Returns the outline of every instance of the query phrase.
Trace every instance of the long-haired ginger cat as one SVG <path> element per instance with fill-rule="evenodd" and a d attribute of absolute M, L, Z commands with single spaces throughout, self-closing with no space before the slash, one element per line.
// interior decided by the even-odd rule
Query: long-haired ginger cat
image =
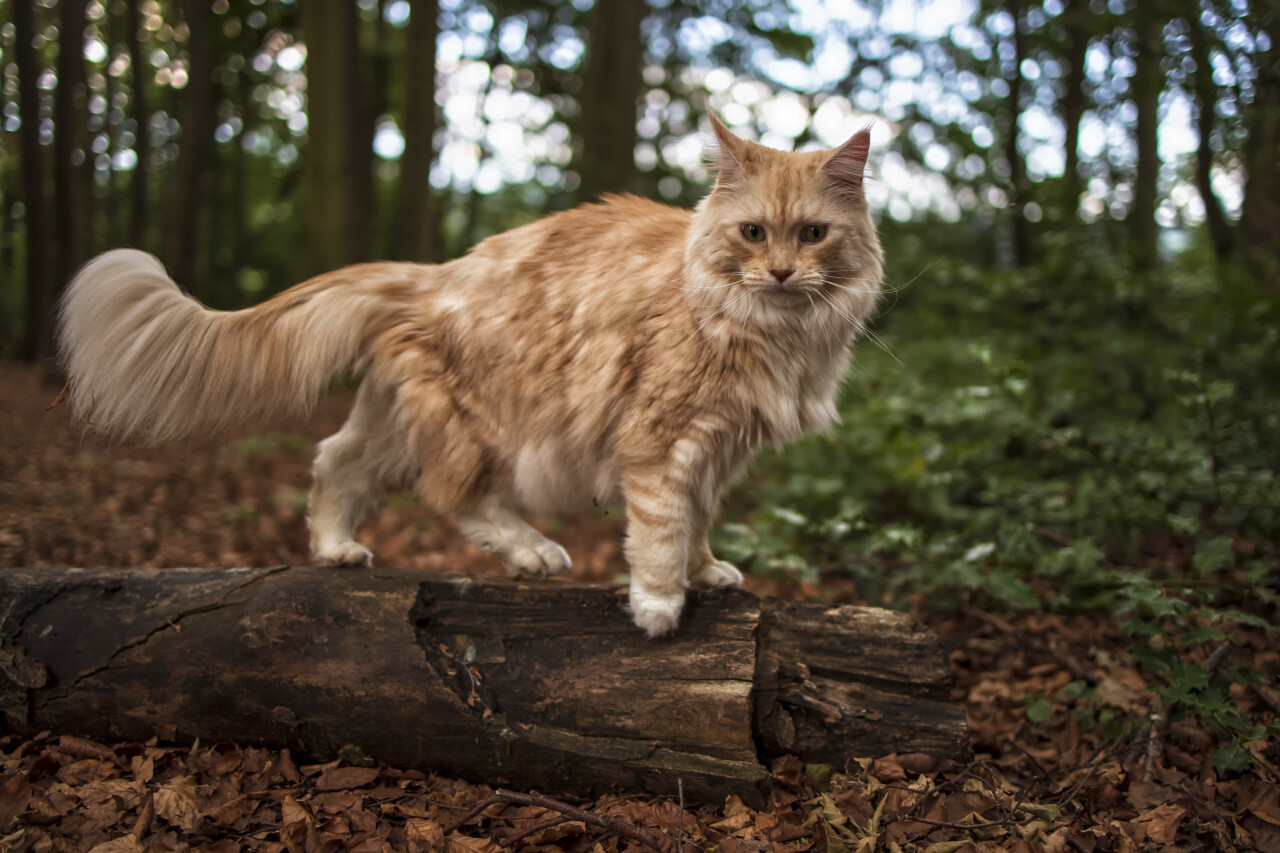
<path fill-rule="evenodd" d="M 881 251 L 862 188 L 870 135 L 864 129 L 835 151 L 784 153 L 739 139 L 714 119 L 716 186 L 692 213 L 633 197 L 609 197 L 488 239 L 463 257 L 441 265 L 378 263 L 357 265 L 313 278 L 251 309 L 213 312 L 183 293 L 153 256 L 134 250 L 109 251 L 88 263 L 71 282 L 61 306 L 59 343 L 77 416 L 107 433 L 156 441 L 216 430 L 283 411 L 307 410 L 338 373 L 352 368 L 364 376 L 343 429 L 318 445 L 309 513 L 313 556 L 323 564 L 370 565 L 372 553 L 352 539 L 358 523 L 387 489 L 411 487 L 432 508 L 455 515 L 465 536 L 518 573 L 556 574 L 571 566 L 567 553 L 520 518 L 518 510 L 543 512 L 620 498 L 625 502 L 631 607 L 636 625 L 654 637 L 676 628 L 688 586 L 731 586 L 741 582 L 739 570 L 711 554 L 706 533 L 730 480 L 762 444 L 782 445 L 835 419 L 834 401 L 852 346 L 874 308 L 881 280 Z"/>

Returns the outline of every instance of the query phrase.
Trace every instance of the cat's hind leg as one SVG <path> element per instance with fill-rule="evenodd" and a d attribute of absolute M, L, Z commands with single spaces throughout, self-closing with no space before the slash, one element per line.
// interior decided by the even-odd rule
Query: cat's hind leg
<path fill-rule="evenodd" d="M 457 514 L 458 527 L 474 545 L 501 558 L 511 574 L 544 576 L 562 573 L 571 567 L 571 560 L 564 548 L 544 536 L 525 521 L 503 501 L 495 497 L 486 497 L 471 511 Z"/>
<path fill-rule="evenodd" d="M 384 495 L 389 460 L 403 457 L 403 444 L 387 433 L 390 416 L 388 402 L 366 384 L 359 390 L 352 412 L 339 432 L 320 442 L 313 467 L 313 485 L 310 493 L 308 519 L 313 557 L 320 565 L 372 566 L 372 553 L 353 539 L 360 520 Z"/>

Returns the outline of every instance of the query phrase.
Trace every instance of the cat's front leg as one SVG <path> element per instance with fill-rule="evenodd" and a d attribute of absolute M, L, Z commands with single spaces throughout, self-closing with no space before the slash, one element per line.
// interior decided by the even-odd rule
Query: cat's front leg
<path fill-rule="evenodd" d="M 698 510 L 685 485 L 664 470 L 628 471 L 623 484 L 627 517 L 625 551 L 630 569 L 630 605 L 634 621 L 651 638 L 669 634 L 676 626 L 683 608 L 688 580 L 687 576 L 692 538 L 700 525 L 694 517 Z"/>

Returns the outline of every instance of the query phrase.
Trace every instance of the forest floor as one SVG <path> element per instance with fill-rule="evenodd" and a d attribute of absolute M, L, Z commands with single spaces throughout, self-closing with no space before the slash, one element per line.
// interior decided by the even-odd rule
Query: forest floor
<path fill-rule="evenodd" d="M 1256 740 L 1243 770 L 1218 775 L 1210 756 L 1223 742 L 1198 717 L 1167 714 L 1135 664 L 1120 622 L 1017 613 L 935 612 L 921 602 L 914 613 L 950 644 L 954 699 L 966 708 L 975 758 L 966 765 L 917 755 L 871 756 L 842 768 L 806 767 L 794 759 L 775 762 L 776 789 L 770 809 L 755 811 L 737 801 L 687 806 L 655 797 L 615 796 L 571 804 L 595 816 L 612 816 L 652 833 L 672 851 L 1046 850 L 1051 851 L 1280 850 L 1280 743 Z M 499 849 L 601 851 L 648 849 L 639 841 L 538 806 L 494 804 L 459 826 L 471 807 L 493 794 L 493 788 L 404 768 L 296 764 L 290 754 L 246 744 L 179 744 L 158 735 L 147 743 L 96 743 L 65 731 L 0 736 L 0 850 L 46 850 L 495 851 Z M 339 428 L 348 400 L 336 394 L 305 424 L 281 422 L 246 438 L 145 449 L 84 436 L 61 408 L 45 411 L 56 395 L 28 368 L 0 367 L 0 567 L 84 566 L 107 567 L 260 566 L 309 563 L 305 511 L 312 443 Z M 363 526 L 358 538 L 373 545 L 382 565 L 464 572 L 499 572 L 501 567 L 463 540 L 452 523 L 397 495 Z M 1256 687 L 1233 686 L 1231 699 L 1254 724 L 1275 723 L 1280 712 L 1280 650 L 1264 631 L 1233 629 L 1230 643 L 1204 646 L 1205 666 L 1221 666 L 1226 658 L 1252 665 L 1263 677 Z M 546 523 L 572 555 L 577 580 L 613 580 L 624 573 L 619 519 L 598 514 Z M 746 586 L 759 593 L 847 603 L 857 598 L 851 582 L 834 577 L 818 585 L 751 577 Z"/>

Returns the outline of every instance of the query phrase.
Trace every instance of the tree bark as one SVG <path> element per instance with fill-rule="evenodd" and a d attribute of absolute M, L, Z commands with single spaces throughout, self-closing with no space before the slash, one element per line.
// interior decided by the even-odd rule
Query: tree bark
<path fill-rule="evenodd" d="M 209 301 L 208 284 L 200 270 L 198 237 L 202 212 L 206 210 L 205 198 L 207 165 L 212 152 L 214 116 L 213 57 L 209 31 L 212 25 L 209 4 L 203 0 L 182 0 L 182 10 L 189 32 L 187 44 L 190 65 L 188 81 L 182 96 L 179 149 L 174 185 L 171 189 L 165 258 L 174 279 L 197 295 Z"/>
<path fill-rule="evenodd" d="M 1159 263 L 1158 249 L 1159 233 L 1155 217 L 1158 200 L 1158 181 L 1161 164 L 1158 145 L 1159 101 L 1164 82 L 1161 61 L 1163 54 L 1163 25 L 1166 20 L 1150 9 L 1135 12 L 1136 66 L 1132 87 L 1133 97 L 1137 112 L 1136 130 L 1137 160 L 1132 208 L 1128 218 L 1134 243 L 1136 267 L 1142 271 L 1154 271 Z"/>
<path fill-rule="evenodd" d="M 1206 223 L 1216 258 L 1220 261 L 1226 261 L 1232 253 L 1233 233 L 1212 184 L 1212 168 L 1214 155 L 1212 137 L 1215 126 L 1215 109 L 1217 98 L 1204 25 L 1199 20 L 1189 20 L 1188 24 L 1190 32 L 1191 52 L 1195 67 L 1193 82 L 1195 98 L 1198 142 L 1195 166 L 1195 182 L 1205 208 Z"/>
<path fill-rule="evenodd" d="M 651 642 L 633 627 L 625 608 L 625 589 L 603 585 L 374 570 L 270 568 L 139 570 L 13 569 L 0 574 L 0 704 L 8 728 L 22 733 L 51 728 L 109 740 L 145 740 L 160 732 L 179 739 L 234 740 L 288 748 L 311 761 L 361 753 L 375 761 L 553 793 L 592 796 L 615 789 L 671 794 L 681 785 L 691 799 L 720 803 L 728 793 L 762 805 L 769 792 L 768 760 L 785 752 L 840 767 L 854 758 L 915 751 L 962 759 L 968 752 L 963 711 L 949 701 L 950 674 L 945 651 L 934 636 L 908 616 L 878 609 L 761 599 L 737 590 L 692 594 L 681 627 L 670 637 Z"/>
<path fill-rule="evenodd" d="M 54 178 L 56 195 L 57 259 L 51 295 L 54 300 L 62 287 L 89 256 L 90 193 L 93 178 L 86 124 L 86 87 L 84 57 L 84 40 L 87 0 L 62 0 L 59 5 L 59 50 L 57 62 L 57 87 L 54 97 Z"/>
<path fill-rule="evenodd" d="M 409 19 L 405 52 L 403 89 L 405 100 L 403 109 L 405 146 L 401 160 L 392 253 L 396 260 L 427 262 L 438 261 L 438 209 L 429 179 L 431 167 L 435 157 L 433 140 L 436 127 L 436 49 L 439 8 L 438 0 L 413 0 Z"/>
<path fill-rule="evenodd" d="M 1083 185 L 1080 173 L 1079 142 L 1080 125 L 1087 106 L 1085 87 L 1085 64 L 1091 36 L 1091 15 L 1087 3 L 1082 0 L 1067 0 L 1063 17 L 1068 42 L 1066 48 L 1066 74 L 1061 102 L 1065 132 L 1064 202 L 1063 217 L 1069 227 L 1078 224 L 1078 211 Z"/>
<path fill-rule="evenodd" d="M 33 44 L 36 32 L 35 3 L 15 3 L 10 7 L 15 30 L 14 49 L 18 73 L 18 96 L 21 124 L 19 132 L 22 160 L 22 197 L 25 208 L 23 220 L 26 233 L 25 306 L 25 337 L 22 355 L 33 361 L 52 353 L 52 329 L 49 321 L 53 304 L 50 214 L 45 185 L 46 179 L 45 155 L 40 144 L 39 130 L 41 101 L 37 81 L 40 71 L 39 61 Z"/>
<path fill-rule="evenodd" d="M 586 58 L 581 95 L 581 114 L 576 128 L 582 144 L 572 166 L 581 179 L 576 196 L 583 201 L 592 201 L 605 192 L 636 191 L 638 174 L 633 161 L 636 141 L 637 105 L 641 86 L 643 61 L 641 27 L 648 8 L 645 0 L 615 0 L 607 3 L 597 3 L 592 14 L 591 39 Z"/>
<path fill-rule="evenodd" d="M 137 157 L 131 179 L 130 246 L 144 250 L 149 247 L 147 217 L 149 197 L 150 124 L 149 91 L 151 84 L 149 66 L 143 54 L 144 49 L 140 8 L 142 0 L 127 0 L 126 9 L 130 63 L 130 74 L 133 87 L 131 103 L 132 116 L 136 125 L 134 149 Z"/>
<path fill-rule="evenodd" d="M 1005 134 L 1005 155 L 1008 163 L 1011 193 L 1013 256 L 1014 264 L 1019 267 L 1030 267 L 1035 261 L 1034 235 L 1031 222 L 1026 216 L 1026 206 L 1031 200 L 1031 185 L 1027 175 L 1025 161 L 1018 147 L 1023 86 L 1022 62 L 1027 55 L 1026 37 L 1024 33 L 1024 0 L 1012 0 L 1008 9 L 1014 20 L 1013 42 L 1014 48 L 1014 63 L 1013 72 L 1008 81 L 1009 89 Z"/>
<path fill-rule="evenodd" d="M 365 74 L 360 63 L 358 37 L 360 23 L 355 4 L 342 0 L 313 0 L 300 6 L 301 20 L 307 51 L 307 139 L 303 154 L 303 187 L 305 259 L 308 275 L 325 272 L 368 258 L 371 235 L 371 151 L 360 150 L 360 140 L 371 139 L 371 131 L 360 123 L 370 120 L 359 106 L 365 93 L 360 81 Z"/>
<path fill-rule="evenodd" d="M 1247 138 L 1242 152 L 1247 176 L 1239 226 L 1239 250 L 1241 259 L 1253 273 L 1262 287 L 1275 291 L 1280 289 L 1280 260 L 1275 249 L 1280 242 L 1280 58 L 1275 46 L 1280 35 L 1280 12 L 1263 3 L 1257 17 L 1257 24 L 1271 39 L 1273 49 L 1257 55 L 1258 69 L 1254 83 L 1256 95 L 1246 114 Z"/>

